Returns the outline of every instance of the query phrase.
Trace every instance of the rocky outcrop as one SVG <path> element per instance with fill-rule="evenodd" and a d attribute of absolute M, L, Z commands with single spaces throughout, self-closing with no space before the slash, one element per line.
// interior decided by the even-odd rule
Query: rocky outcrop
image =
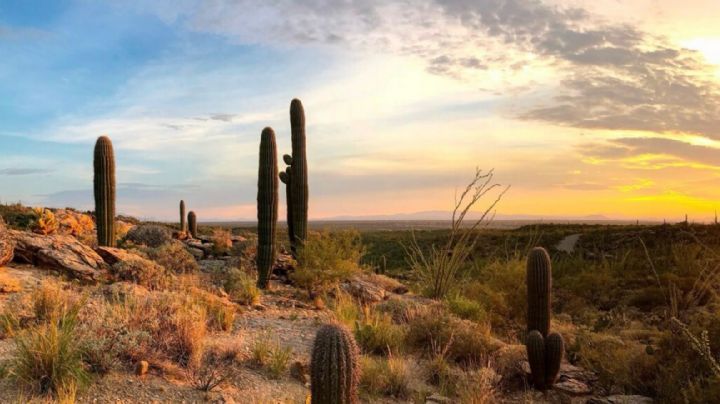
<path fill-rule="evenodd" d="M 15 243 L 14 254 L 14 260 L 59 271 L 82 281 L 93 283 L 103 279 L 107 274 L 107 266 L 103 259 L 91 248 L 83 244 L 72 236 L 55 234 L 46 236 L 27 232 L 10 230 L 8 232 Z"/>
<path fill-rule="evenodd" d="M 0 267 L 2 267 L 13 259 L 14 252 L 15 242 L 8 231 L 7 232 L 1 217 L 0 220 Z"/>
<path fill-rule="evenodd" d="M 361 276 L 355 276 L 350 279 L 341 285 L 342 289 L 361 302 L 365 304 L 376 303 L 385 300 L 387 296 L 385 289 L 373 282 Z"/>
<path fill-rule="evenodd" d="M 130 259 L 139 258 L 138 255 L 128 251 L 120 248 L 99 246 L 95 248 L 95 252 L 109 265 L 113 265 L 118 262 L 125 261 Z"/>

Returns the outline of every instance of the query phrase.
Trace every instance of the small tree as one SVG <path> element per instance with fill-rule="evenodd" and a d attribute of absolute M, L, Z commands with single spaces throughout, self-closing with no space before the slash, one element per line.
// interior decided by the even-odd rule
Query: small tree
<path fill-rule="evenodd" d="M 467 260 L 471 255 L 479 240 L 480 234 L 477 230 L 488 225 L 492 219 L 491 213 L 509 187 L 502 188 L 500 184 L 493 183 L 493 170 L 484 173 L 477 167 L 474 177 L 461 194 L 459 198 L 456 196 L 450 231 L 447 241 L 442 246 L 432 245 L 428 252 L 420 246 L 413 231 L 411 242 L 405 248 L 407 260 L 412 269 L 418 274 L 420 283 L 428 297 L 439 299 L 444 298 L 456 283 Z M 467 225 L 465 221 L 466 217 L 473 207 L 484 197 L 497 189 L 496 198 L 482 211 L 479 218 Z"/>

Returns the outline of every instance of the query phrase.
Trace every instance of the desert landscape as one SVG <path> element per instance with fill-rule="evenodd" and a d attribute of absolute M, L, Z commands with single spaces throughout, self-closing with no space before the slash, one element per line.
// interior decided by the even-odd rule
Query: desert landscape
<path fill-rule="evenodd" d="M 0 0 L 0 403 L 473 404 L 671 404 L 720 403 L 720 23 L 718 0 L 179 0 Z"/>

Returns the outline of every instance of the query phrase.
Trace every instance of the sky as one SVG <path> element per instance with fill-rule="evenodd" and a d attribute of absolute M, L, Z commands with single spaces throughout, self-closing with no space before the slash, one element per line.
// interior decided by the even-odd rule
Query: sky
<path fill-rule="evenodd" d="M 118 211 L 144 218 L 176 221 L 178 200 L 183 199 L 201 220 L 247 220 L 255 218 L 259 136 L 264 126 L 274 127 L 280 154 L 290 151 L 289 105 L 292 98 L 302 99 L 306 113 L 311 219 L 452 210 L 456 193 L 471 179 L 476 167 L 494 170 L 496 182 L 512 186 L 497 206 L 498 218 L 519 215 L 560 218 L 600 215 L 613 219 L 710 220 L 720 205 L 720 26 L 720 3 L 716 0 L 397 0 L 46 0 L 0 0 L 0 201 L 42 206 L 92 209 L 92 149 L 98 135 L 112 138 L 116 153 Z"/>

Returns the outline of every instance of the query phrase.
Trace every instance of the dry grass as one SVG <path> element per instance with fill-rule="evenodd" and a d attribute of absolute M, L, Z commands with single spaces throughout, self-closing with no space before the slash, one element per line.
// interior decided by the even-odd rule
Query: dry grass
<path fill-rule="evenodd" d="M 147 248 L 145 251 L 149 258 L 168 270 L 176 274 L 187 274 L 199 272 L 199 267 L 194 257 L 187 250 L 181 242 L 171 242 L 155 248 Z"/>
<path fill-rule="evenodd" d="M 223 286 L 225 290 L 231 298 L 241 304 L 248 305 L 260 304 L 261 291 L 257 288 L 255 280 L 253 279 L 246 273 L 240 269 L 232 268 L 225 277 L 223 281 Z"/>
<path fill-rule="evenodd" d="M 402 357 L 390 355 L 388 358 L 380 358 L 369 356 L 361 356 L 360 361 L 361 370 L 360 386 L 366 393 L 372 396 L 388 396 L 398 399 L 408 399 L 411 393 L 410 387 L 411 375 L 408 361 Z"/>
<path fill-rule="evenodd" d="M 22 289 L 20 282 L 15 278 L 11 276 L 5 271 L 0 268 L 0 293 L 15 293 L 21 291 Z"/>
<path fill-rule="evenodd" d="M 230 232 L 227 230 L 219 228 L 215 228 L 212 233 L 211 240 L 213 244 L 212 253 L 216 256 L 221 256 L 228 255 L 231 250 L 233 245 Z"/>
<path fill-rule="evenodd" d="M 286 372 L 292 357 L 292 349 L 288 346 L 282 346 L 278 340 L 271 337 L 269 333 L 265 332 L 256 337 L 251 346 L 251 357 L 254 364 L 266 370 L 269 376 L 275 379 L 280 378 Z"/>
<path fill-rule="evenodd" d="M 365 353 L 380 354 L 385 355 L 391 352 L 402 352 L 406 333 L 406 327 L 402 325 L 394 324 L 390 315 L 378 312 L 365 305 L 363 309 L 361 318 L 355 322 L 354 335 L 359 346 Z"/>

